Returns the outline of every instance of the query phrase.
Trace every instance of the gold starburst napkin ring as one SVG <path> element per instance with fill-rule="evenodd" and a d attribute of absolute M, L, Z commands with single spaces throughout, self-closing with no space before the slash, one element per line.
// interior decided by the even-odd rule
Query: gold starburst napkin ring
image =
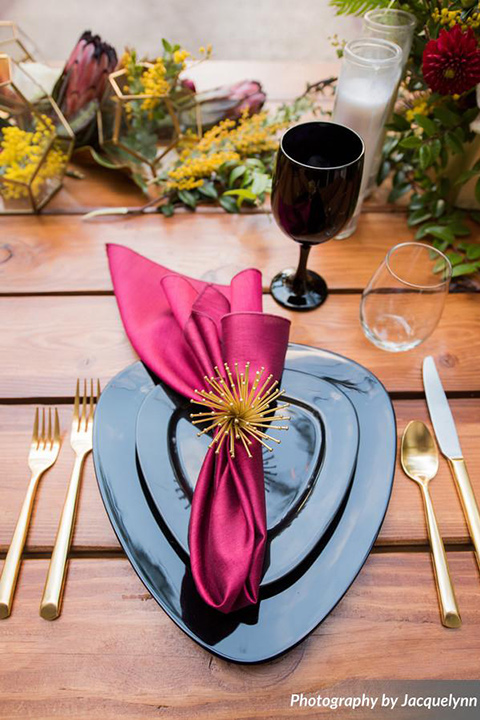
<path fill-rule="evenodd" d="M 264 441 L 270 441 L 279 444 L 280 440 L 267 434 L 264 429 L 288 430 L 288 425 L 273 425 L 274 421 L 290 420 L 289 416 L 275 414 L 289 407 L 288 403 L 273 406 L 274 402 L 283 395 L 285 391 L 278 389 L 278 381 L 273 381 L 271 373 L 263 380 L 265 368 L 256 371 L 251 386 L 249 385 L 250 363 L 246 363 L 243 373 L 239 370 L 238 363 L 235 363 L 235 377 L 231 371 L 229 365 L 224 363 L 225 377 L 215 365 L 216 376 L 203 377 L 210 390 L 195 390 L 196 397 L 190 401 L 209 409 L 199 413 L 191 414 L 193 424 L 209 423 L 198 435 L 199 436 L 213 430 L 214 436 L 209 448 L 215 447 L 218 454 L 224 442 L 227 441 L 231 457 L 235 458 L 235 445 L 237 441 L 241 442 L 248 456 L 252 457 L 250 447 L 255 440 L 270 451 L 274 449 Z"/>

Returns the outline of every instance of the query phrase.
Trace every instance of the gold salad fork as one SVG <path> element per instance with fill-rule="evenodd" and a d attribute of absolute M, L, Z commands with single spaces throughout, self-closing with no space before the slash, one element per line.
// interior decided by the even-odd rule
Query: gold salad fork
<path fill-rule="evenodd" d="M 80 403 L 80 382 L 77 381 L 70 441 L 76 457 L 63 509 L 51 558 L 40 608 L 40 615 L 47 620 L 54 620 L 60 615 L 69 551 L 73 533 L 77 503 L 83 465 L 86 457 L 92 449 L 93 441 L 93 420 L 95 408 L 100 392 L 100 384 L 97 379 L 97 393 L 95 397 L 93 380 L 90 381 L 90 395 L 87 397 L 87 382 L 84 381 L 83 399 Z"/>
<path fill-rule="evenodd" d="M 31 472 L 31 478 L 6 558 L 0 580 L 0 619 L 7 618 L 10 614 L 23 551 L 27 535 L 36 492 L 41 477 L 55 462 L 58 456 L 61 442 L 58 411 L 54 408 L 54 421 L 52 426 L 52 409 L 48 408 L 48 426 L 46 422 L 46 413 L 44 407 L 41 416 L 41 427 L 39 432 L 39 409 L 37 408 L 35 414 L 33 433 L 28 459 L 29 468 Z"/>

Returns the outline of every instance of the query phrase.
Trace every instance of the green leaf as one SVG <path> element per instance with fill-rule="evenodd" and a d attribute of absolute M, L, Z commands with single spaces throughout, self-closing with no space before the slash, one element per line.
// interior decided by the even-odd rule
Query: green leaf
<path fill-rule="evenodd" d="M 449 128 L 454 126 L 459 123 L 461 117 L 443 106 L 440 106 L 433 109 L 433 115 L 445 126 Z"/>
<path fill-rule="evenodd" d="M 442 252 L 444 252 L 448 247 L 450 243 L 447 241 L 442 241 L 437 238 L 435 238 L 432 242 L 433 247 L 438 250 Z M 440 261 L 443 265 L 444 260 Z"/>
<path fill-rule="evenodd" d="M 422 139 L 417 136 L 414 135 L 406 137 L 399 142 L 399 146 L 409 149 L 410 148 L 419 148 L 422 144 Z"/>
<path fill-rule="evenodd" d="M 118 169 L 119 165 L 113 162 L 108 161 L 108 160 L 92 147 L 90 147 L 90 152 L 95 161 L 100 165 L 106 168 L 111 169 Z"/>
<path fill-rule="evenodd" d="M 396 113 L 393 113 L 390 125 L 392 125 L 395 130 L 402 132 L 406 131 L 410 129 L 410 125 L 404 116 Z"/>
<path fill-rule="evenodd" d="M 191 191 L 187 190 L 178 190 L 178 196 L 182 203 L 189 207 L 193 210 L 195 210 L 197 203 L 195 196 Z"/>
<path fill-rule="evenodd" d="M 449 147 L 453 154 L 462 154 L 464 151 L 464 147 L 462 143 L 453 132 L 447 132 L 445 139 L 447 146 Z"/>
<path fill-rule="evenodd" d="M 215 187 L 213 182 L 209 181 L 204 181 L 203 185 L 197 188 L 200 194 L 201 194 L 208 198 L 214 199 L 218 199 L 218 193 Z"/>
<path fill-rule="evenodd" d="M 457 236 L 470 236 L 471 232 L 467 225 L 463 221 L 459 220 L 446 218 L 449 227 L 453 232 Z"/>
<path fill-rule="evenodd" d="M 480 259 L 480 244 L 471 244 L 467 246 L 466 251 L 467 258 L 470 260 L 476 260 Z"/>
<path fill-rule="evenodd" d="M 410 213 L 408 220 L 408 225 L 411 227 L 419 224 L 431 218 L 433 214 L 429 210 L 420 208 Z"/>
<path fill-rule="evenodd" d="M 251 192 L 256 196 L 260 195 L 269 189 L 270 185 L 270 178 L 267 174 L 263 173 L 255 173 L 254 176 L 253 181 L 250 187 Z"/>
<path fill-rule="evenodd" d="M 170 203 L 169 203 L 159 206 L 158 210 L 166 217 L 171 217 L 174 213 L 174 205 Z"/>
<path fill-rule="evenodd" d="M 416 235 L 416 239 L 421 239 L 426 236 L 429 235 L 449 243 L 450 245 L 454 240 L 454 235 L 452 231 L 448 228 L 444 226 L 427 224 L 423 226 L 417 231 Z"/>
<path fill-rule="evenodd" d="M 479 178 L 476 183 L 475 186 L 475 197 L 478 203 L 479 202 L 480 204 L 480 178 Z"/>
<path fill-rule="evenodd" d="M 232 170 L 230 174 L 228 183 L 229 187 L 233 187 L 234 184 L 236 180 L 243 176 L 247 169 L 245 165 L 239 165 Z"/>
<path fill-rule="evenodd" d="M 419 152 L 419 157 L 420 167 L 424 170 L 428 168 L 431 163 L 432 158 L 431 155 L 429 144 L 425 144 L 420 147 Z"/>
<path fill-rule="evenodd" d="M 430 144 L 431 155 L 432 157 L 432 162 L 435 162 L 439 157 L 441 152 L 442 146 L 441 142 L 439 138 L 434 138 Z"/>
<path fill-rule="evenodd" d="M 470 214 L 470 215 L 472 219 L 475 223 L 480 224 L 480 212 L 474 211 L 473 210 Z"/>
<path fill-rule="evenodd" d="M 474 177 L 479 174 L 479 171 L 471 169 L 466 171 L 462 172 L 455 181 L 454 185 L 461 185 L 465 183 Z"/>
<path fill-rule="evenodd" d="M 219 198 L 219 202 L 223 209 L 230 213 L 238 213 L 238 207 L 236 201 L 233 197 L 225 196 L 225 194 Z"/>
<path fill-rule="evenodd" d="M 393 203 L 397 201 L 401 197 L 411 190 L 411 183 L 400 184 L 395 186 L 390 192 L 387 200 L 389 203 Z"/>
<path fill-rule="evenodd" d="M 434 214 L 435 218 L 438 218 L 442 216 L 445 211 L 446 204 L 444 199 L 440 198 L 435 204 Z"/>
<path fill-rule="evenodd" d="M 459 253 L 453 252 L 455 251 L 449 251 L 451 252 L 447 252 L 447 256 L 449 259 L 453 267 L 463 262 L 463 255 Z"/>
<path fill-rule="evenodd" d="M 415 120 L 420 127 L 422 127 L 428 137 L 434 136 L 437 132 L 437 127 L 433 121 L 427 117 L 423 115 L 415 114 L 414 116 Z"/>
<path fill-rule="evenodd" d="M 245 164 L 249 167 L 257 168 L 260 170 L 265 170 L 265 165 L 260 159 L 256 158 L 250 158 L 246 159 Z"/>
<path fill-rule="evenodd" d="M 222 198 L 237 197 L 237 206 L 240 207 L 245 200 L 253 201 L 257 200 L 257 195 L 250 190 L 245 188 L 245 189 L 239 188 L 241 189 L 236 189 L 227 191 L 223 193 Z"/>
<path fill-rule="evenodd" d="M 462 263 L 453 268 L 452 274 L 452 278 L 454 278 L 463 275 L 467 275 L 472 274 L 479 271 L 479 269 L 476 263 Z"/>
<path fill-rule="evenodd" d="M 391 168 L 391 164 L 388 160 L 384 160 L 381 164 L 376 179 L 377 185 L 381 185 L 388 176 L 390 172 Z"/>
<path fill-rule="evenodd" d="M 167 53 L 171 53 L 172 51 L 172 47 L 170 43 L 164 38 L 162 38 L 162 44 L 164 48 Z"/>

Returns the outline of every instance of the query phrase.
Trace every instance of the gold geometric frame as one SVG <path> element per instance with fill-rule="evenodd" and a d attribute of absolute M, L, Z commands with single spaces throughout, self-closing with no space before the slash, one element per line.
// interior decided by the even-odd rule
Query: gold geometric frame
<path fill-rule="evenodd" d="M 25 45 L 25 41 L 22 37 L 22 33 L 15 23 L 10 21 L 0 21 L 0 53 L 5 53 L 12 57 L 12 45 L 21 49 L 21 58 L 12 58 L 17 62 L 22 62 L 27 60 L 32 61 L 36 61 L 32 54 Z"/>
<path fill-rule="evenodd" d="M 75 139 L 74 133 L 54 99 L 46 93 L 40 102 L 47 106 L 55 120 L 56 131 L 48 141 L 43 153 L 38 162 L 34 172 L 28 182 L 6 179 L 0 176 L 0 185 L 7 186 L 17 186 L 23 188 L 28 205 L 24 207 L 12 207 L 2 210 L 0 214 L 23 214 L 38 213 L 60 188 L 74 147 Z M 35 118 L 35 122 L 46 128 L 46 124 L 41 115 L 47 111 L 38 104 L 33 104 L 26 98 L 13 80 L 12 64 L 19 65 L 5 53 L 0 53 L 0 116 L 15 119 L 17 126 L 21 127 L 20 109 L 22 108 Z M 62 151 L 66 158 L 60 173 L 56 176 L 51 188 L 39 201 L 33 189 L 33 183 L 52 149 L 62 144 Z M 40 88 L 42 87 L 22 68 L 18 69 Z M 2 89 L 10 92 L 2 93 Z"/>
<path fill-rule="evenodd" d="M 126 81 L 127 70 L 124 68 L 109 74 L 109 83 L 114 93 L 106 99 L 114 104 L 113 119 L 113 125 L 111 131 L 111 137 L 107 137 L 101 112 L 98 116 L 98 128 L 100 145 L 104 147 L 111 143 L 150 167 L 155 177 L 156 169 L 164 156 L 177 145 L 181 137 L 182 133 L 174 105 L 168 93 L 160 94 L 151 94 L 147 93 L 135 94 L 124 92 Z M 122 120 L 128 123 L 128 117 L 127 104 L 132 101 L 141 101 L 147 99 L 157 99 L 163 102 L 172 121 L 173 129 L 173 137 L 163 150 L 153 161 L 127 145 L 122 140 Z M 152 63 L 141 61 L 140 66 L 146 69 L 153 67 Z"/>

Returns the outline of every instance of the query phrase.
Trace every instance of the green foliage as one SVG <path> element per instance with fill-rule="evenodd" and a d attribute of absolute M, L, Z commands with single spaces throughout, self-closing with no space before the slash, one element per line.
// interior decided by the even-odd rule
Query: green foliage
<path fill-rule="evenodd" d="M 329 4 L 336 9 L 338 15 L 364 15 L 369 10 L 381 7 L 386 7 L 391 4 L 388 0 L 331 0 Z"/>

